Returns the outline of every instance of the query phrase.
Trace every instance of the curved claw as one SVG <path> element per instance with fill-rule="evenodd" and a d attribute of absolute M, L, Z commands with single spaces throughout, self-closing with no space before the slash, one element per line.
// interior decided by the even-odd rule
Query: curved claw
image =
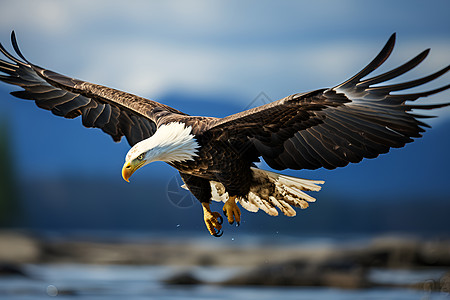
<path fill-rule="evenodd" d="M 223 231 L 221 228 L 218 232 L 213 234 L 214 237 L 221 237 L 223 235 Z"/>
<path fill-rule="evenodd" d="M 240 226 L 240 222 L 238 222 L 240 221 L 236 222 L 236 227 L 239 227 Z"/>
<path fill-rule="evenodd" d="M 223 219 L 218 212 L 213 212 L 210 210 L 209 203 L 202 203 L 204 214 L 204 221 L 207 228 L 211 235 L 216 236 L 214 237 L 219 237 L 224 233 L 220 231 L 222 227 L 221 224 L 223 223 Z"/>

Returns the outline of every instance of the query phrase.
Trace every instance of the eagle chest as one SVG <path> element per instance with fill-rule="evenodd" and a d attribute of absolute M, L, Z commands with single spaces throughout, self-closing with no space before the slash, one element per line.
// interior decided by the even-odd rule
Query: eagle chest
<path fill-rule="evenodd" d="M 181 163 L 176 163 L 172 165 L 182 173 L 200 177 L 209 180 L 221 182 L 226 188 L 228 192 L 238 194 L 247 193 L 252 181 L 251 162 L 244 158 L 239 149 L 233 146 L 233 144 L 227 141 L 224 142 L 213 138 L 206 138 L 198 135 L 197 139 L 200 146 L 197 155 L 193 161 L 188 161 Z"/>

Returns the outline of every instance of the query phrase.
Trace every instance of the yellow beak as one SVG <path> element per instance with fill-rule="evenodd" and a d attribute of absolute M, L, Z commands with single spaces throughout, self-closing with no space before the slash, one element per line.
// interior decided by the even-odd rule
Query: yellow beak
<path fill-rule="evenodd" d="M 143 165 L 145 161 L 141 161 L 137 163 L 136 163 L 133 161 L 129 162 L 125 162 L 122 169 L 122 176 L 125 181 L 129 182 L 129 179 L 133 173 L 137 170 Z"/>

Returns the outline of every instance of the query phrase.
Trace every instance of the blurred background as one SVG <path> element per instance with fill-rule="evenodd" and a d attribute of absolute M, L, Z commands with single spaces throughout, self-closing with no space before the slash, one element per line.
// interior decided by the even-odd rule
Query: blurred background
<path fill-rule="evenodd" d="M 288 171 L 283 173 L 304 178 L 325 180 L 324 189 L 314 197 L 319 200 L 293 218 L 244 212 L 240 228 L 225 225 L 223 238 L 211 238 L 204 227 L 201 206 L 188 193 L 179 188 L 181 181 L 175 170 L 162 163 L 151 164 L 134 175 L 130 184 L 122 180 L 120 171 L 129 146 L 126 141 L 116 144 L 100 130 L 83 128 L 80 119 L 66 120 L 39 109 L 31 102 L 14 98 L 8 93 L 19 88 L 0 83 L 0 162 L 4 171 L 0 175 L 0 275 L 0 296 L 37 298 L 55 294 L 159 297 L 187 299 L 213 296 L 220 299 L 283 296 L 289 299 L 341 299 L 364 299 L 375 289 L 381 298 L 406 299 L 444 296 L 446 272 L 450 263 L 450 192 L 448 188 L 450 109 L 445 108 L 431 113 L 440 117 L 427 121 L 433 128 L 416 142 L 377 158 L 336 170 Z M 448 65 L 450 44 L 450 3 L 446 1 L 174 1 L 128 1 L 124 3 L 105 1 L 17 1 L 0 1 L 0 41 L 10 51 L 10 31 L 15 29 L 22 52 L 31 62 L 69 76 L 130 92 L 171 106 L 190 114 L 221 117 L 296 93 L 337 85 L 360 70 L 376 55 L 393 32 L 397 32 L 397 44 L 391 57 L 377 72 L 386 71 L 406 61 L 427 48 L 432 48 L 429 57 L 417 68 L 396 81 L 404 81 L 427 75 Z M 181 282 L 202 283 L 196 289 L 168 288 L 161 282 L 168 278 L 175 284 Z M 243 288 L 249 284 L 297 286 L 293 289 L 270 288 L 260 295 L 256 288 Z M 421 100 L 421 104 L 449 102 L 450 91 Z M 415 90 L 426 90 L 449 84 L 449 74 Z M 282 276 L 269 282 L 250 277 L 255 268 L 261 274 Z M 355 295 L 342 288 L 367 288 Z M 316 264 L 305 269 L 305 259 L 312 257 Z M 331 286 L 338 289 L 310 288 L 312 286 Z M 317 282 L 301 281 L 317 275 Z M 335 279 L 325 281 L 323 274 Z M 386 285 L 398 288 L 385 290 Z"/>

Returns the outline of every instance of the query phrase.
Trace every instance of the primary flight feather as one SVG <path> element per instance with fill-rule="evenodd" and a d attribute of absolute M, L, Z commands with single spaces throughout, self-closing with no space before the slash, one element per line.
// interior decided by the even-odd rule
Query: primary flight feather
<path fill-rule="evenodd" d="M 374 158 L 392 148 L 399 148 L 419 137 L 427 125 L 419 120 L 427 117 L 411 113 L 412 109 L 433 109 L 443 107 L 450 104 L 413 105 L 404 103 L 447 90 L 450 85 L 427 91 L 415 93 L 390 93 L 419 86 L 437 78 L 450 70 L 448 66 L 428 76 L 415 80 L 394 84 L 384 83 L 411 70 L 423 61 L 430 51 L 426 50 L 399 67 L 377 76 L 366 78 L 388 58 L 394 48 L 395 38 L 394 33 L 379 54 L 362 70 L 350 79 L 334 87 L 296 94 L 271 103 L 222 118 L 190 116 L 169 106 L 124 92 L 65 76 L 30 63 L 19 50 L 14 32 L 11 36 L 12 45 L 19 58 L 12 55 L 0 44 L 0 50 L 8 60 L 0 60 L 0 81 L 19 86 L 24 90 L 11 92 L 13 96 L 24 99 L 34 100 L 37 106 L 65 118 L 82 117 L 83 126 L 99 128 L 118 142 L 124 135 L 131 147 L 122 170 L 122 176 L 127 181 L 136 170 L 153 161 L 163 161 L 178 169 L 187 189 L 202 203 L 205 224 L 213 236 L 222 236 L 222 218 L 218 212 L 211 211 L 209 204 L 212 200 L 224 202 L 223 211 L 230 224 L 236 221 L 239 225 L 241 216 L 237 203 L 249 211 L 263 210 L 268 214 L 276 216 L 279 210 L 287 216 L 293 216 L 297 213 L 292 206 L 304 208 L 315 199 L 304 191 L 319 191 L 323 181 L 306 180 L 259 169 L 255 165 L 261 157 L 272 169 L 316 169 L 321 167 L 332 169 L 359 162 L 364 158 Z"/>

